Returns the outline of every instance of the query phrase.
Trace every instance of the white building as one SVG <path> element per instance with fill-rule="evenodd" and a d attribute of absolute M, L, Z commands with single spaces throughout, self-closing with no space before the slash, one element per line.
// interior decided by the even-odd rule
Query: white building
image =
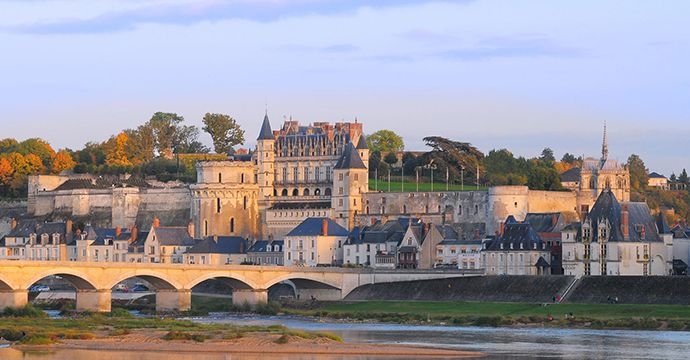
<path fill-rule="evenodd" d="M 284 253 L 284 264 L 287 266 L 340 266 L 343 262 L 343 246 L 347 240 L 349 234 L 347 230 L 332 220 L 327 218 L 307 218 L 285 236 Z"/>
<path fill-rule="evenodd" d="M 500 235 L 495 239 L 484 242 L 482 253 L 482 261 L 486 275 L 550 275 L 550 263 L 546 260 L 551 258 L 550 248 L 547 243 L 541 239 L 530 223 L 526 222 L 521 223 L 516 221 L 511 215 L 506 221 Z"/>

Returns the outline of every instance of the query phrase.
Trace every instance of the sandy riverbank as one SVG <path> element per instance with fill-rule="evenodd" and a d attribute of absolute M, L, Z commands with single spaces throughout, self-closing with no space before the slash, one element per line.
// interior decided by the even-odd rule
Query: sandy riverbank
<path fill-rule="evenodd" d="M 165 331 L 136 330 L 129 334 L 118 336 L 99 336 L 94 339 L 86 340 L 78 340 L 66 339 L 52 345 L 19 345 L 13 346 L 20 350 L 37 350 L 68 349 L 155 352 L 198 353 L 243 354 L 322 355 L 367 355 L 379 357 L 402 358 L 437 358 L 441 357 L 456 358 L 481 357 L 483 353 L 438 348 L 398 345 L 383 345 L 340 342 L 326 338 L 306 339 L 294 336 L 288 336 L 286 344 L 276 342 L 281 335 L 268 333 L 252 333 L 240 338 L 231 340 L 211 338 L 201 342 L 186 340 L 164 340 Z"/>

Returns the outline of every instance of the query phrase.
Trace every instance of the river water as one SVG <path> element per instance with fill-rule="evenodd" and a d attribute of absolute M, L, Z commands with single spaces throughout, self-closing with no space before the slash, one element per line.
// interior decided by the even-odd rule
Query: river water
<path fill-rule="evenodd" d="M 291 328 L 318 331 L 328 331 L 341 335 L 346 342 L 359 342 L 379 344 L 406 344 L 479 351 L 486 354 L 485 359 L 678 359 L 690 359 L 690 332 L 614 330 L 564 329 L 546 328 L 503 328 L 436 326 L 348 323 L 332 323 L 311 319 L 287 317 L 217 315 L 208 317 L 192 318 L 193 321 L 208 323 L 229 323 L 251 325 L 264 325 L 281 324 Z M 155 352 L 100 351 L 82 350 L 63 350 L 39 353 L 33 352 L 24 353 L 12 348 L 0 350 L 0 360 L 92 360 L 96 359 L 109 360 L 135 359 L 150 360 L 197 360 L 202 359 L 217 360 L 245 360 L 264 359 L 266 356 L 227 354 L 186 354 L 173 351 Z M 339 360 L 343 359 L 376 360 L 381 359 L 376 357 L 328 356 L 314 355 L 299 358 L 314 360 Z M 295 359 L 295 355 L 271 356 L 274 360 Z"/>

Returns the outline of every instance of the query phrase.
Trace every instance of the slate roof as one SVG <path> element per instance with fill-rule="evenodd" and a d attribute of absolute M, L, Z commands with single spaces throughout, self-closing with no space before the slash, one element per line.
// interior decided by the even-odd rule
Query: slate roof
<path fill-rule="evenodd" d="M 258 137 L 257 140 L 274 140 L 275 138 L 271 129 L 270 123 L 267 114 L 265 114 L 260 132 Z"/>
<path fill-rule="evenodd" d="M 273 252 L 273 248 L 276 244 L 282 249 L 284 242 L 283 240 L 257 240 L 247 251 L 247 253 L 254 252 Z"/>
<path fill-rule="evenodd" d="M 374 224 L 369 226 L 359 227 L 354 228 L 350 234 L 348 240 L 348 244 L 366 244 L 364 243 L 374 244 L 390 242 L 394 242 L 396 245 L 403 239 L 405 232 L 405 228 L 401 222 L 396 220 L 392 220 L 385 223 L 378 221 Z"/>
<path fill-rule="evenodd" d="M 661 178 L 666 179 L 666 177 L 662 175 L 655 172 L 653 172 L 648 175 L 648 178 Z"/>
<path fill-rule="evenodd" d="M 322 224 L 325 218 L 328 224 L 327 236 L 348 236 L 349 232 L 334 221 L 328 218 L 310 217 L 301 222 L 301 223 L 287 234 L 287 236 L 322 236 Z"/>
<path fill-rule="evenodd" d="M 70 242 L 72 238 L 70 228 L 69 237 L 68 235 L 65 222 L 41 222 L 34 219 L 27 219 L 25 220 L 20 220 L 15 228 L 10 231 L 5 237 L 16 237 L 27 238 L 34 233 L 40 238 L 41 235 L 46 234 L 51 235 L 56 233 L 60 235 L 60 243 L 66 243 Z"/>
<path fill-rule="evenodd" d="M 137 238 L 131 243 L 130 244 L 128 248 L 128 251 L 138 253 L 142 253 L 144 248 L 145 240 L 147 239 L 149 232 L 143 231 L 138 231 L 137 234 Z"/>
<path fill-rule="evenodd" d="M 368 147 L 365 136 L 364 134 L 361 134 L 357 144 L 356 149 L 368 149 Z"/>
<path fill-rule="evenodd" d="M 63 190 L 86 189 L 105 189 L 115 187 L 130 187 L 147 188 L 152 186 L 142 178 L 137 176 L 131 176 L 125 180 L 123 180 L 116 176 L 109 176 L 100 176 L 96 178 L 83 178 L 69 179 L 57 187 L 55 191 Z"/>
<path fill-rule="evenodd" d="M 544 268 L 550 267 L 550 265 L 541 255 L 537 261 L 534 266 Z"/>
<path fill-rule="evenodd" d="M 241 254 L 246 253 L 247 245 L 247 240 L 238 236 L 216 236 L 218 237 L 209 236 L 198 242 L 196 244 L 186 251 L 186 253 L 195 254 Z"/>
<path fill-rule="evenodd" d="M 560 178 L 561 182 L 579 182 L 581 178 L 581 169 L 578 167 L 574 167 L 560 174 Z"/>
<path fill-rule="evenodd" d="M 352 143 L 351 142 L 347 144 L 343 153 L 334 167 L 334 169 L 367 169 Z"/>
<path fill-rule="evenodd" d="M 189 235 L 187 227 L 158 227 L 154 228 L 156 236 L 161 246 L 193 246 L 194 242 L 193 238 Z"/>
<path fill-rule="evenodd" d="M 513 216 L 509 216 L 504 225 L 503 234 L 499 237 L 487 244 L 487 250 L 498 251 L 510 251 L 525 250 L 523 251 L 535 250 L 535 243 L 536 245 L 536 250 L 547 250 L 549 249 L 548 245 L 544 242 L 529 222 L 525 222 L 521 223 L 517 222 Z"/>
<path fill-rule="evenodd" d="M 627 240 L 624 237 L 621 229 L 622 211 L 622 206 L 610 190 L 605 190 L 600 194 L 587 217 L 591 222 L 592 229 L 591 232 L 593 241 L 598 233 L 598 220 L 603 219 L 608 219 L 611 229 L 609 236 L 609 241 L 623 241 L 638 242 L 643 241 L 642 236 L 644 227 L 644 241 L 660 241 L 658 234 L 655 220 L 651 215 L 650 211 L 646 203 L 633 202 L 625 203 L 628 210 L 628 232 L 629 236 Z"/>
<path fill-rule="evenodd" d="M 525 217 L 524 222 L 529 222 L 536 232 L 541 233 L 560 232 L 567 224 L 564 218 L 560 212 L 553 212 L 549 213 L 528 213 Z"/>

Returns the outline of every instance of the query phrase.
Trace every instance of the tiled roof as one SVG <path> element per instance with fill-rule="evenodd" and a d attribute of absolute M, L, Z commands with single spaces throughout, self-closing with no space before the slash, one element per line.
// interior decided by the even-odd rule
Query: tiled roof
<path fill-rule="evenodd" d="M 334 167 L 334 169 L 367 169 L 352 143 L 348 143 L 345 148 L 343 153 Z"/>
<path fill-rule="evenodd" d="M 287 236 L 322 236 L 322 229 L 323 221 L 327 221 L 327 236 L 348 236 L 349 232 L 344 228 L 329 218 L 324 218 L 310 217 L 305 220 L 287 234 Z"/>

